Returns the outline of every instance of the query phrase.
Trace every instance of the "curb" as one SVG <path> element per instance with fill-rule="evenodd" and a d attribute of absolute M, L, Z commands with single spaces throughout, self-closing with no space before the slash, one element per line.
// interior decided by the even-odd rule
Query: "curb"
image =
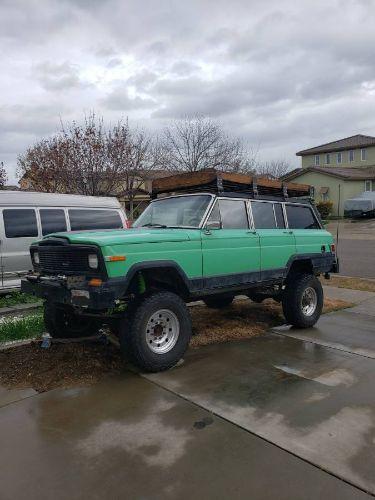
<path fill-rule="evenodd" d="M 0 308 L 0 316 L 9 314 L 22 312 L 39 308 L 43 305 L 43 302 L 34 302 L 36 303 L 17 304 L 13 306 L 9 306 Z"/>

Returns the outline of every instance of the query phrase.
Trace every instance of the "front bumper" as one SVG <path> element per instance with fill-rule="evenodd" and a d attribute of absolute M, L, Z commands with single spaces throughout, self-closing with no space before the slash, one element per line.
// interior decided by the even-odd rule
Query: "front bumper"
<path fill-rule="evenodd" d="M 74 290 L 67 287 L 64 282 L 56 279 L 50 280 L 31 275 L 21 281 L 21 288 L 22 292 L 28 293 L 52 302 L 57 303 L 82 307 L 95 310 L 102 310 L 112 308 L 116 305 L 116 300 L 123 296 L 126 287 L 124 280 L 110 279 L 106 281 L 100 286 L 91 286 L 87 285 L 83 287 L 77 287 L 76 289 L 88 292 L 87 296 L 74 295 Z"/>

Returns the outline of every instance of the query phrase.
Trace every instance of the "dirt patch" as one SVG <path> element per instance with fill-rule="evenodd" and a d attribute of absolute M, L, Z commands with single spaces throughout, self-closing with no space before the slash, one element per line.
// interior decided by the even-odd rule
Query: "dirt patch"
<path fill-rule="evenodd" d="M 220 342 L 224 342 L 249 338 L 262 334 L 270 328 L 285 323 L 281 305 L 270 299 L 266 300 L 259 305 L 246 299 L 242 300 L 238 299 L 229 307 L 218 310 L 210 309 L 204 306 L 196 306 L 192 308 L 193 331 L 194 335 L 191 341 L 191 347 L 197 347 Z M 353 304 L 340 300 L 325 299 L 324 308 L 323 312 L 325 313 L 352 306 Z"/>
<path fill-rule="evenodd" d="M 15 347 L 0 352 L 0 385 L 10 388 L 33 388 L 39 392 L 45 391 L 60 387 L 65 388 L 92 384 L 109 374 L 118 374 L 126 368 L 118 347 L 108 344 L 91 342 L 79 343 L 53 343 L 49 349 L 43 349 L 37 341 L 27 345 Z M 271 327 L 284 323 L 281 306 L 270 299 L 261 304 L 257 304 L 248 300 L 237 300 L 229 307 L 217 310 L 198 305 L 191 308 L 194 335 L 190 343 L 193 348 L 209 344 L 244 339 L 262 334 Z M 339 300 L 325 300 L 324 313 L 350 306 L 352 304 Z"/>
<path fill-rule="evenodd" d="M 27 345 L 11 348 L 0 352 L 0 384 L 6 387 L 17 388 L 31 387 L 40 392 L 59 387 L 70 387 L 78 385 L 89 385 L 96 382 L 108 373 L 112 374 L 121 372 L 124 368 L 124 363 L 121 358 L 119 349 L 112 345 L 89 343 L 53 344 L 47 349 L 40 348 L 40 343 L 35 342 Z"/>
<path fill-rule="evenodd" d="M 375 280 L 366 279 L 362 278 L 346 277 L 334 276 L 331 275 L 331 279 L 327 280 L 323 278 L 321 280 L 322 284 L 328 286 L 335 286 L 335 287 L 351 289 L 365 291 L 375 292 Z"/>

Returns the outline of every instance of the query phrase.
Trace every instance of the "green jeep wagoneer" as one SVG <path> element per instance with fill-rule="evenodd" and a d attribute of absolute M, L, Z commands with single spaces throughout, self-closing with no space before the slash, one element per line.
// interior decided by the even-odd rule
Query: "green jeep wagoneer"
<path fill-rule="evenodd" d="M 332 235 L 323 229 L 318 214 L 307 198 L 295 197 L 308 192 L 308 187 L 296 184 L 283 186 L 280 182 L 252 178 L 244 175 L 219 173 L 211 170 L 195 174 L 183 174 L 159 180 L 154 192 L 154 199 L 130 229 L 92 232 L 60 233 L 48 236 L 30 247 L 34 270 L 22 283 L 22 289 L 45 299 L 45 324 L 52 337 L 68 337 L 94 335 L 104 323 L 119 337 L 124 354 L 143 370 L 158 371 L 170 368 L 185 354 L 191 335 L 191 322 L 187 302 L 202 299 L 209 308 L 229 307 L 236 294 L 243 294 L 257 302 L 270 297 L 282 303 L 285 318 L 291 325 L 308 328 L 317 322 L 323 307 L 323 291 L 317 276 L 336 272 L 338 267 Z"/>

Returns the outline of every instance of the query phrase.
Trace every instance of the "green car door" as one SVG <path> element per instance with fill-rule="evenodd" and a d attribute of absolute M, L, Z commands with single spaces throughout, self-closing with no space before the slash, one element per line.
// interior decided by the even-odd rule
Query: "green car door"
<path fill-rule="evenodd" d="M 296 247 L 294 235 L 292 230 L 286 229 L 286 225 L 283 208 L 282 204 L 277 202 L 255 201 L 251 201 L 252 215 L 255 229 L 260 237 L 261 261 L 261 280 L 274 279 L 284 275 L 289 258 L 296 253 Z"/>
<path fill-rule="evenodd" d="M 203 275 L 205 288 L 212 288 L 237 284 L 254 282 L 260 280 L 260 255 L 259 236 L 249 227 L 247 204 L 245 200 L 225 199 L 220 199 L 216 201 L 206 226 L 201 232 L 202 240 Z"/>

